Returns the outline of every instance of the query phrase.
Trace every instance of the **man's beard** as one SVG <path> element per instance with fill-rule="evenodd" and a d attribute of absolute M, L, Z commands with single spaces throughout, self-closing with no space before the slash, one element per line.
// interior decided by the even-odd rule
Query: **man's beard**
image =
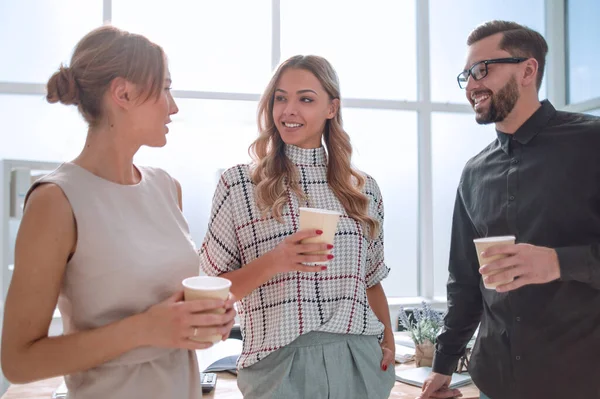
<path fill-rule="evenodd" d="M 476 112 L 476 122 L 479 124 L 489 124 L 503 121 L 513 109 L 519 98 L 518 86 L 515 78 L 513 75 L 504 87 L 503 87 L 495 94 L 491 95 L 487 110 L 482 110 L 482 112 Z"/>

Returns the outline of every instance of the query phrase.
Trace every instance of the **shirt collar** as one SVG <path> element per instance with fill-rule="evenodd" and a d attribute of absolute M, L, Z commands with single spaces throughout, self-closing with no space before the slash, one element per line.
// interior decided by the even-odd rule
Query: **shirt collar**
<path fill-rule="evenodd" d="M 514 134 L 506 134 L 497 129 L 496 130 L 501 147 L 508 155 L 509 151 L 509 144 L 511 139 L 515 140 L 521 144 L 526 145 L 541 131 L 547 126 L 548 122 L 554 115 L 556 111 L 552 104 L 547 100 L 541 101 L 541 107 L 527 120 L 520 126 Z"/>
<path fill-rule="evenodd" d="M 285 146 L 285 152 L 288 158 L 295 164 L 307 165 L 316 166 L 325 166 L 327 159 L 326 155 L 325 148 L 322 146 L 318 148 L 310 149 L 306 149 L 291 145 L 287 144 Z"/>

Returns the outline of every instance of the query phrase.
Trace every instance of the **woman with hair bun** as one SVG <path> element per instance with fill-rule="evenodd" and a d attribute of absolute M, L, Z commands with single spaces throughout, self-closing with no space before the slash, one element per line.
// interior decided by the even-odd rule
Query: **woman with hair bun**
<path fill-rule="evenodd" d="M 195 398 L 202 396 L 195 350 L 211 346 L 202 339 L 218 333 L 227 338 L 234 319 L 233 301 L 203 300 L 184 302 L 181 287 L 182 279 L 198 274 L 198 255 L 181 211 L 182 197 L 180 184 L 161 169 L 134 165 L 133 157 L 141 146 L 161 147 L 166 144 L 167 124 L 178 109 L 170 92 L 171 79 L 163 49 L 142 36 L 105 25 L 89 33 L 76 45 L 69 67 L 62 66 L 48 81 L 48 102 L 76 105 L 89 126 L 85 146 L 79 156 L 35 183 L 29 191 L 16 243 L 14 273 L 7 296 L 2 337 L 2 370 L 8 380 L 19 384 L 64 374 L 70 399 Z M 63 319 L 64 335 L 49 338 L 48 329 L 57 302 Z M 225 308 L 223 315 L 200 312 Z"/>
<path fill-rule="evenodd" d="M 394 342 L 387 300 L 381 282 L 390 272 L 384 262 L 383 239 L 383 201 L 375 179 L 351 167 L 352 145 L 342 125 L 339 82 L 333 68 L 325 58 L 314 56 L 295 56 L 282 63 L 266 88 L 259 104 L 258 116 L 259 136 L 250 148 L 254 162 L 250 165 L 238 165 L 224 172 L 216 190 L 208 231 L 201 249 L 201 267 L 208 275 L 219 275 L 232 281 L 231 291 L 240 301 L 238 308 L 243 335 L 243 350 L 238 362 L 238 385 L 246 399 L 271 398 L 299 399 L 306 398 L 388 398 L 394 383 Z M 303 239 L 317 236 L 323 232 L 312 230 L 298 231 L 299 207 L 321 208 L 339 212 L 341 216 L 333 245 L 319 244 L 301 244 Z M 333 255 L 315 255 L 310 253 L 333 249 Z M 308 266 L 303 263 L 328 262 L 328 266 Z"/>

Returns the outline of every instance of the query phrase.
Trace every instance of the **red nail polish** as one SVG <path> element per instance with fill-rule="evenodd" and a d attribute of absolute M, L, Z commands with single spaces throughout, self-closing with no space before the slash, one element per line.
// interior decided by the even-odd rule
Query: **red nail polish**
<path fill-rule="evenodd" d="M 331 244 L 327 244 L 327 249 L 332 249 L 333 247 L 333 245 Z"/>
<path fill-rule="evenodd" d="M 316 230 L 316 234 L 320 235 L 324 233 L 323 232 L 322 230 Z"/>
<path fill-rule="evenodd" d="M 327 270 L 327 266 L 321 266 L 321 270 L 323 271 Z"/>
<path fill-rule="evenodd" d="M 383 371 L 387 371 L 387 367 L 389 367 L 387 365 L 383 365 L 382 368 Z"/>
<path fill-rule="evenodd" d="M 333 259 L 334 257 L 334 255 L 330 254 L 328 254 L 327 257 L 329 259 Z"/>

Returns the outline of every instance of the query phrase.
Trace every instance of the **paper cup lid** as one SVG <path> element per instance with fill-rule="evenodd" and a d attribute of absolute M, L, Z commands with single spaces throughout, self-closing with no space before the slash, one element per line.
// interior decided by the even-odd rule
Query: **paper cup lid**
<path fill-rule="evenodd" d="M 231 281 L 227 279 L 221 277 L 203 276 L 196 276 L 187 278 L 182 281 L 182 285 L 187 288 L 191 289 L 212 290 L 220 290 L 231 286 Z"/>
<path fill-rule="evenodd" d="M 488 242 L 498 242 L 509 241 L 513 241 L 516 239 L 515 236 L 497 236 L 495 237 L 486 237 L 474 239 L 473 241 L 477 243 Z"/>
<path fill-rule="evenodd" d="M 323 209 L 317 208 L 300 207 L 299 209 L 300 211 L 304 211 L 316 213 L 327 214 L 337 215 L 341 215 L 341 213 L 340 212 Z"/>

